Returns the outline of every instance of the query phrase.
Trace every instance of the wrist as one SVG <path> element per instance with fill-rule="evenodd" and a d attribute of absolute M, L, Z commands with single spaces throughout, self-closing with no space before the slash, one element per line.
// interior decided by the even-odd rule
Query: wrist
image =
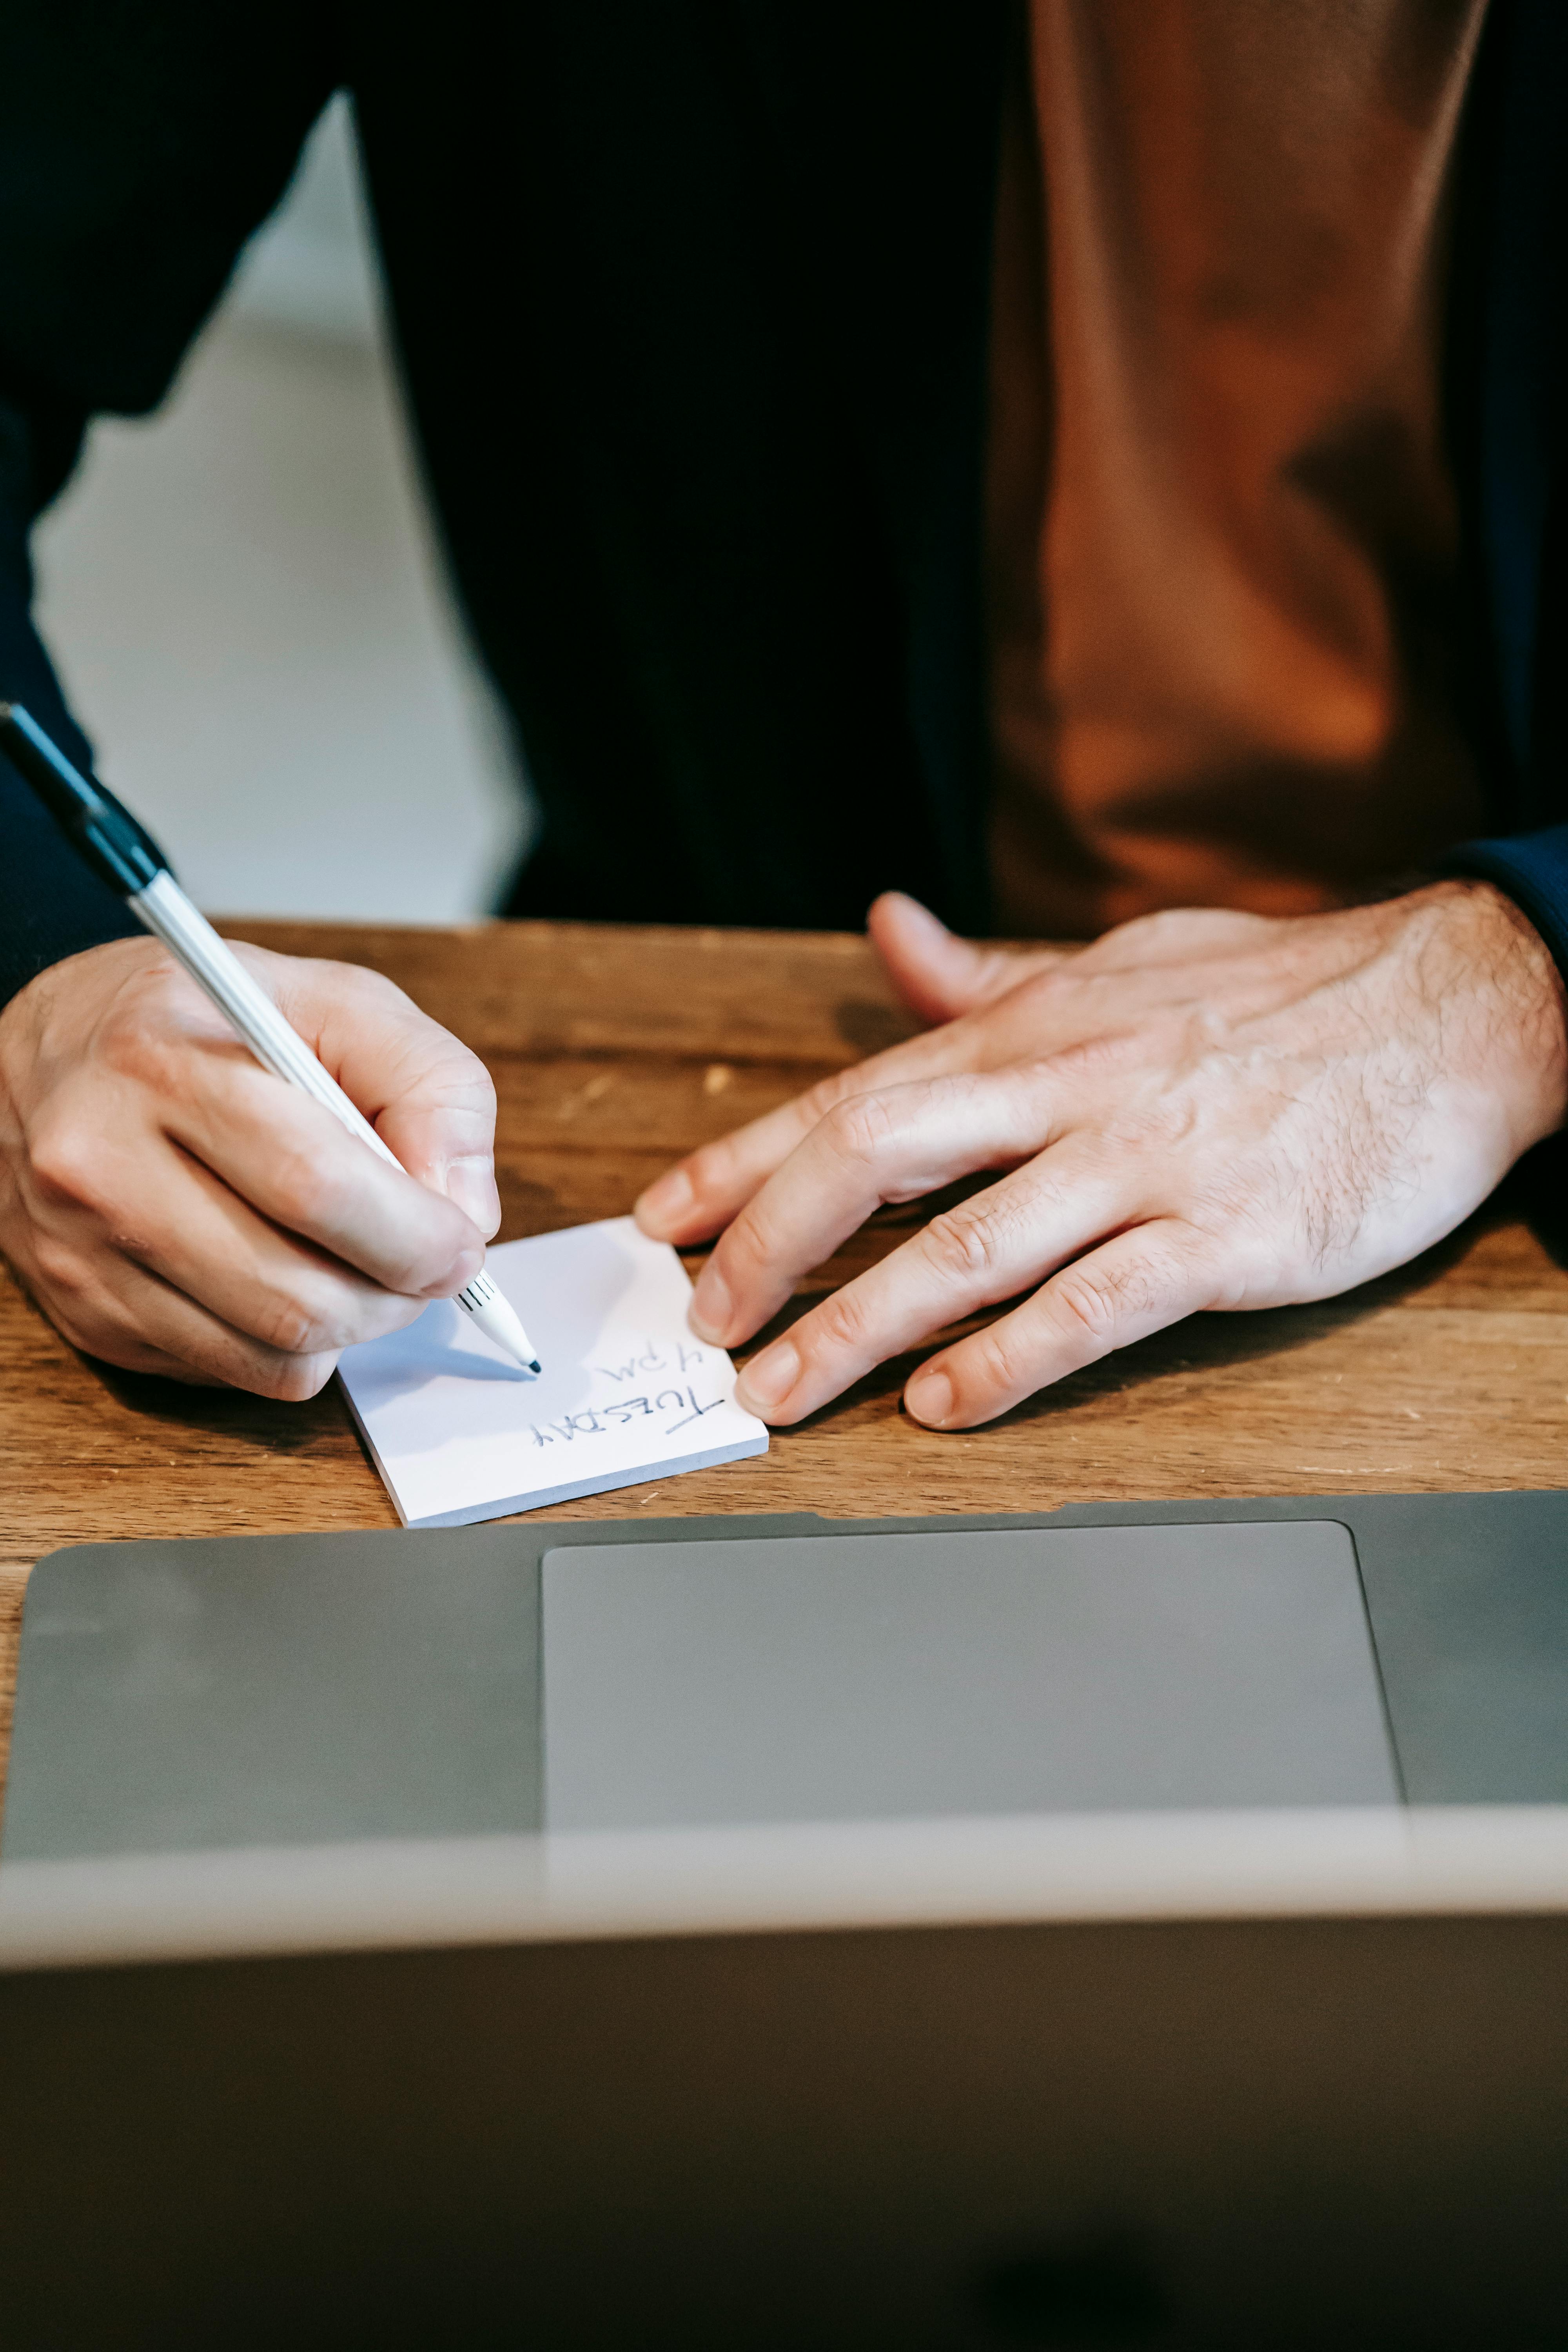
<path fill-rule="evenodd" d="M 1423 976 L 1446 1014 L 1457 996 L 1469 999 L 1477 1017 L 1465 1023 L 1470 1071 L 1507 1117 L 1514 1157 L 1568 1124 L 1568 988 L 1547 940 L 1515 899 L 1490 879 L 1455 877 L 1416 894 L 1416 901 L 1431 901 L 1440 915 L 1448 951 L 1428 980 L 1423 956 Z"/>

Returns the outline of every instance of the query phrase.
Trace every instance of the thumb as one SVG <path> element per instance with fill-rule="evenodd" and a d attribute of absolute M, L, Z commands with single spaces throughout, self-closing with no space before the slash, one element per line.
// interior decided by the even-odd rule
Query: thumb
<path fill-rule="evenodd" d="M 896 990 L 911 1009 L 931 1024 L 949 1021 L 1006 992 L 1023 978 L 1029 960 L 1000 949 L 981 949 L 955 935 L 922 904 L 899 891 L 880 894 L 868 914 L 868 931 Z"/>

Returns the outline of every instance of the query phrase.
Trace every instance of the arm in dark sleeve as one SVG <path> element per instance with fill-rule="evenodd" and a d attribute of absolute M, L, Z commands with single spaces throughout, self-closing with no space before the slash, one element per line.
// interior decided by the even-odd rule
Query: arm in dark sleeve
<path fill-rule="evenodd" d="M 68 955 L 142 929 L 124 906 L 75 856 L 9 762 L 0 756 L 0 1005 L 5 1003 L 41 970 Z M 8 403 L 0 404 L 0 699 L 21 701 L 79 764 L 89 760 L 88 746 L 68 713 L 29 615 L 31 577 L 26 536 L 33 479 L 32 435 L 26 412 Z"/>
<path fill-rule="evenodd" d="M 32 624 L 28 530 L 68 477 L 94 413 L 144 414 L 161 401 L 189 345 L 221 294 L 242 246 L 281 195 L 310 124 L 340 79 L 335 10 L 286 0 L 265 14 L 189 0 L 9 0 L 0 11 L 0 698 L 20 700 L 77 761 L 89 758 Z M 0 757 L 0 1006 L 49 963 L 141 927 L 81 866 L 9 765 Z"/>

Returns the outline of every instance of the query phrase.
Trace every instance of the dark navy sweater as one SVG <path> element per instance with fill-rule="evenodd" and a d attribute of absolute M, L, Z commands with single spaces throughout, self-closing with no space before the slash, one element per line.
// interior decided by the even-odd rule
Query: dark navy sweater
<path fill-rule="evenodd" d="M 1004 0 L 450 0 L 441 11 L 348 1 L 12 0 L 0 15 L 0 695 L 23 700 L 80 759 L 88 756 L 30 621 L 29 526 L 67 477 L 94 413 L 142 414 L 158 403 L 333 89 L 353 89 L 410 402 L 437 512 L 475 635 L 516 721 L 545 824 L 513 903 L 521 911 L 601 918 L 857 928 L 878 889 L 909 888 L 962 929 L 987 929 L 985 724 L 979 549 L 987 295 L 1006 15 Z M 1562 0 L 1493 0 L 1461 140 L 1445 377 L 1449 451 L 1463 518 L 1464 709 L 1492 811 L 1489 837 L 1457 851 L 1448 870 L 1491 878 L 1518 901 L 1568 971 L 1568 499 L 1565 496 L 1568 12 Z M 0 761 L 0 1003 L 50 962 L 136 927 L 77 863 Z"/>

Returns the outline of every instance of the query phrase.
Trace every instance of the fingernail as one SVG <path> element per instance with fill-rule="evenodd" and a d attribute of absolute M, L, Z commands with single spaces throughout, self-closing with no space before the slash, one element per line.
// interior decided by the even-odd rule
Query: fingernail
<path fill-rule="evenodd" d="M 644 1191 L 635 1203 L 634 1213 L 646 1231 L 676 1225 L 689 1208 L 695 1196 L 690 1179 L 681 1169 L 668 1171 Z"/>
<path fill-rule="evenodd" d="M 763 1419 L 784 1402 L 798 1381 L 801 1368 L 798 1350 L 791 1341 L 776 1342 L 744 1368 L 736 1385 L 736 1401 Z"/>
<path fill-rule="evenodd" d="M 913 1376 L 905 1391 L 905 1403 L 911 1415 L 923 1423 L 932 1426 L 942 1426 L 951 1419 L 954 1406 L 954 1392 L 951 1380 L 942 1371 L 924 1371 Z"/>
<path fill-rule="evenodd" d="M 733 1313 L 732 1298 L 728 1285 L 713 1260 L 710 1259 L 702 1269 L 696 1285 L 689 1318 L 693 1329 L 714 1344 L 722 1344 Z"/>
<path fill-rule="evenodd" d="M 491 1163 L 487 1162 L 455 1162 L 448 1167 L 447 1178 L 447 1197 L 487 1235 L 500 1223 L 500 1202 Z"/>

